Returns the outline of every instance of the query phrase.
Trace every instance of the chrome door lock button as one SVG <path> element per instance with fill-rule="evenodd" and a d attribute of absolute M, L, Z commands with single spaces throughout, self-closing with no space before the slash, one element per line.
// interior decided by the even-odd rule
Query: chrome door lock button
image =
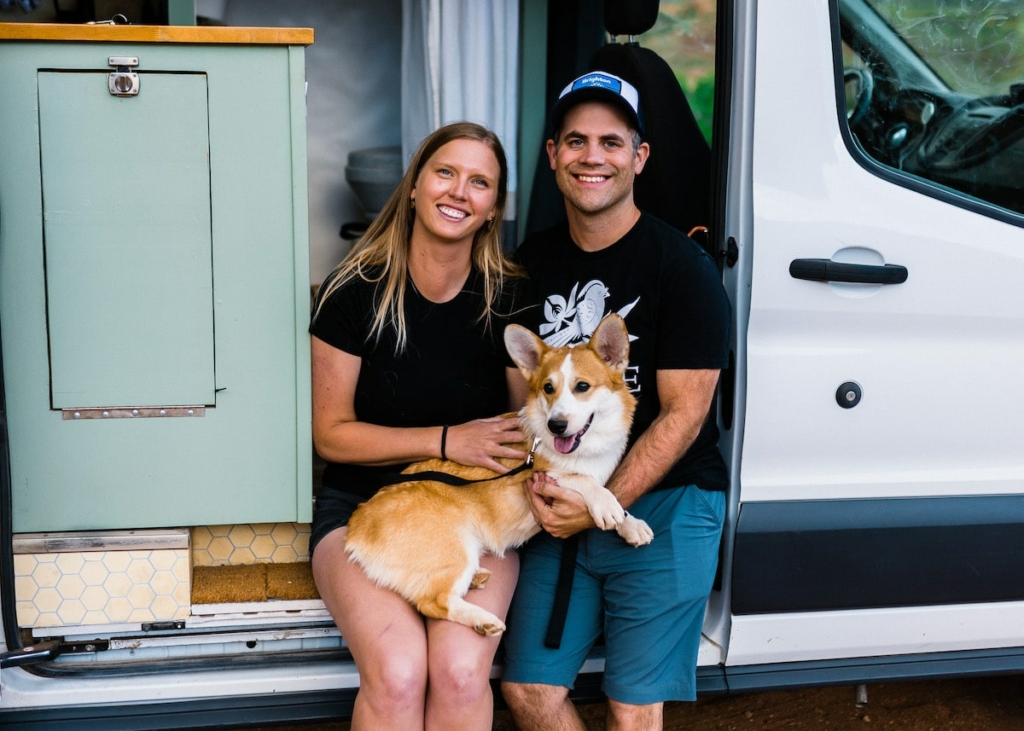
<path fill-rule="evenodd" d="M 856 383 L 851 381 L 843 383 L 837 390 L 836 395 L 836 400 L 839 406 L 846 409 L 854 408 L 860 402 L 862 395 L 861 387 Z"/>

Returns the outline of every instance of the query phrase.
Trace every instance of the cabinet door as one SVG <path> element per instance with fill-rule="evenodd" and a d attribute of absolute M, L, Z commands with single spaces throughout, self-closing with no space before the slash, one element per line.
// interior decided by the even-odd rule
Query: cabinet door
<path fill-rule="evenodd" d="M 143 407 L 214 404 L 214 360 L 209 132 L 206 77 L 201 74 L 144 74 L 141 92 L 133 97 L 115 97 L 107 89 L 107 73 L 39 72 L 39 113 L 48 333 L 52 408 Z"/>

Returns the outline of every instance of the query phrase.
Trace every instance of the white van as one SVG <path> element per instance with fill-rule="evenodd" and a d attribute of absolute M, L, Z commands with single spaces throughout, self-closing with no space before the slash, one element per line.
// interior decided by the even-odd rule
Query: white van
<path fill-rule="evenodd" d="M 277 3 L 217 3 L 227 25 L 191 27 L 197 5 L 170 1 L 162 26 L 0 24 L 0 325 L 4 388 L 0 480 L 0 721 L 4 728 L 149 729 L 342 718 L 348 715 L 360 680 L 343 641 L 317 598 L 290 592 L 301 583 L 314 488 L 309 432 L 308 291 L 341 255 L 336 223 L 359 212 L 326 200 L 337 114 L 360 120 L 363 147 L 393 145 L 401 134 L 397 107 L 424 121 L 442 107 L 400 96 L 415 39 L 430 48 L 435 8 L 417 0 L 351 0 L 328 10 L 313 2 L 290 4 L 286 17 L 237 27 Z M 719 579 L 708 606 L 698 668 L 699 691 L 711 693 L 1024 671 L 1024 451 L 1013 388 L 1024 360 L 1024 12 L 1018 0 L 952 4 L 921 0 L 663 0 L 659 22 L 675 30 L 658 52 L 701 35 L 715 39 L 704 68 L 713 69 L 714 112 L 708 170 L 672 170 L 677 178 L 697 175 L 713 201 L 703 220 L 734 310 L 734 366 L 724 374 L 717 408 L 731 484 Z M 532 226 L 531 198 L 544 197 L 543 179 L 534 180 L 549 97 L 603 44 L 600 2 L 465 0 L 459 22 L 502 37 L 506 46 L 477 66 L 519 80 L 485 105 L 514 159 L 512 240 Z M 385 45 L 392 66 L 347 72 L 342 50 L 355 33 Z M 324 47 L 324 76 L 340 84 L 350 104 L 322 105 L 312 59 Z M 604 661 L 597 647 L 577 685 L 576 698 L 595 698 Z M 477 114 L 473 90 L 451 88 L 447 97 L 466 116 Z M 234 570 L 235 595 L 210 589 L 214 569 Z M 343 43 L 334 13 L 357 21 Z"/>

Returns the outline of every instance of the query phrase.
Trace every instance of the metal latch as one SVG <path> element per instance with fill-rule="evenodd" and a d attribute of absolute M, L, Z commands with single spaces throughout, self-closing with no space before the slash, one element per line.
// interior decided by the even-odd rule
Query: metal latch
<path fill-rule="evenodd" d="M 113 66 L 117 69 L 108 76 L 108 87 L 110 94 L 121 97 L 135 96 L 139 93 L 140 81 L 138 74 L 130 69 L 139 65 L 138 57 L 114 56 L 108 58 L 108 65 Z"/>
<path fill-rule="evenodd" d="M 0 668 L 18 667 L 55 660 L 63 651 L 60 641 L 46 641 L 11 651 L 0 653 Z"/>
<path fill-rule="evenodd" d="M 110 641 L 101 639 L 71 642 L 65 642 L 58 638 L 42 640 L 16 650 L 0 653 L 0 668 L 20 667 L 54 661 L 62 655 L 71 654 L 90 654 L 109 650 Z"/>

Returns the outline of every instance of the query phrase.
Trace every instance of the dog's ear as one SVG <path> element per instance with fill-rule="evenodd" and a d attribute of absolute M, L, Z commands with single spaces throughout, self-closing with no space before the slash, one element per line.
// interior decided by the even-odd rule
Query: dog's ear
<path fill-rule="evenodd" d="M 541 339 L 525 327 L 514 324 L 509 324 L 504 331 L 504 339 L 508 353 L 528 379 L 539 366 L 541 356 L 546 346 Z"/>
<path fill-rule="evenodd" d="M 624 372 L 628 364 L 629 352 L 629 337 L 623 318 L 617 314 L 609 314 L 599 324 L 592 335 L 588 346 L 595 351 L 601 359 L 613 369 L 619 372 Z"/>

